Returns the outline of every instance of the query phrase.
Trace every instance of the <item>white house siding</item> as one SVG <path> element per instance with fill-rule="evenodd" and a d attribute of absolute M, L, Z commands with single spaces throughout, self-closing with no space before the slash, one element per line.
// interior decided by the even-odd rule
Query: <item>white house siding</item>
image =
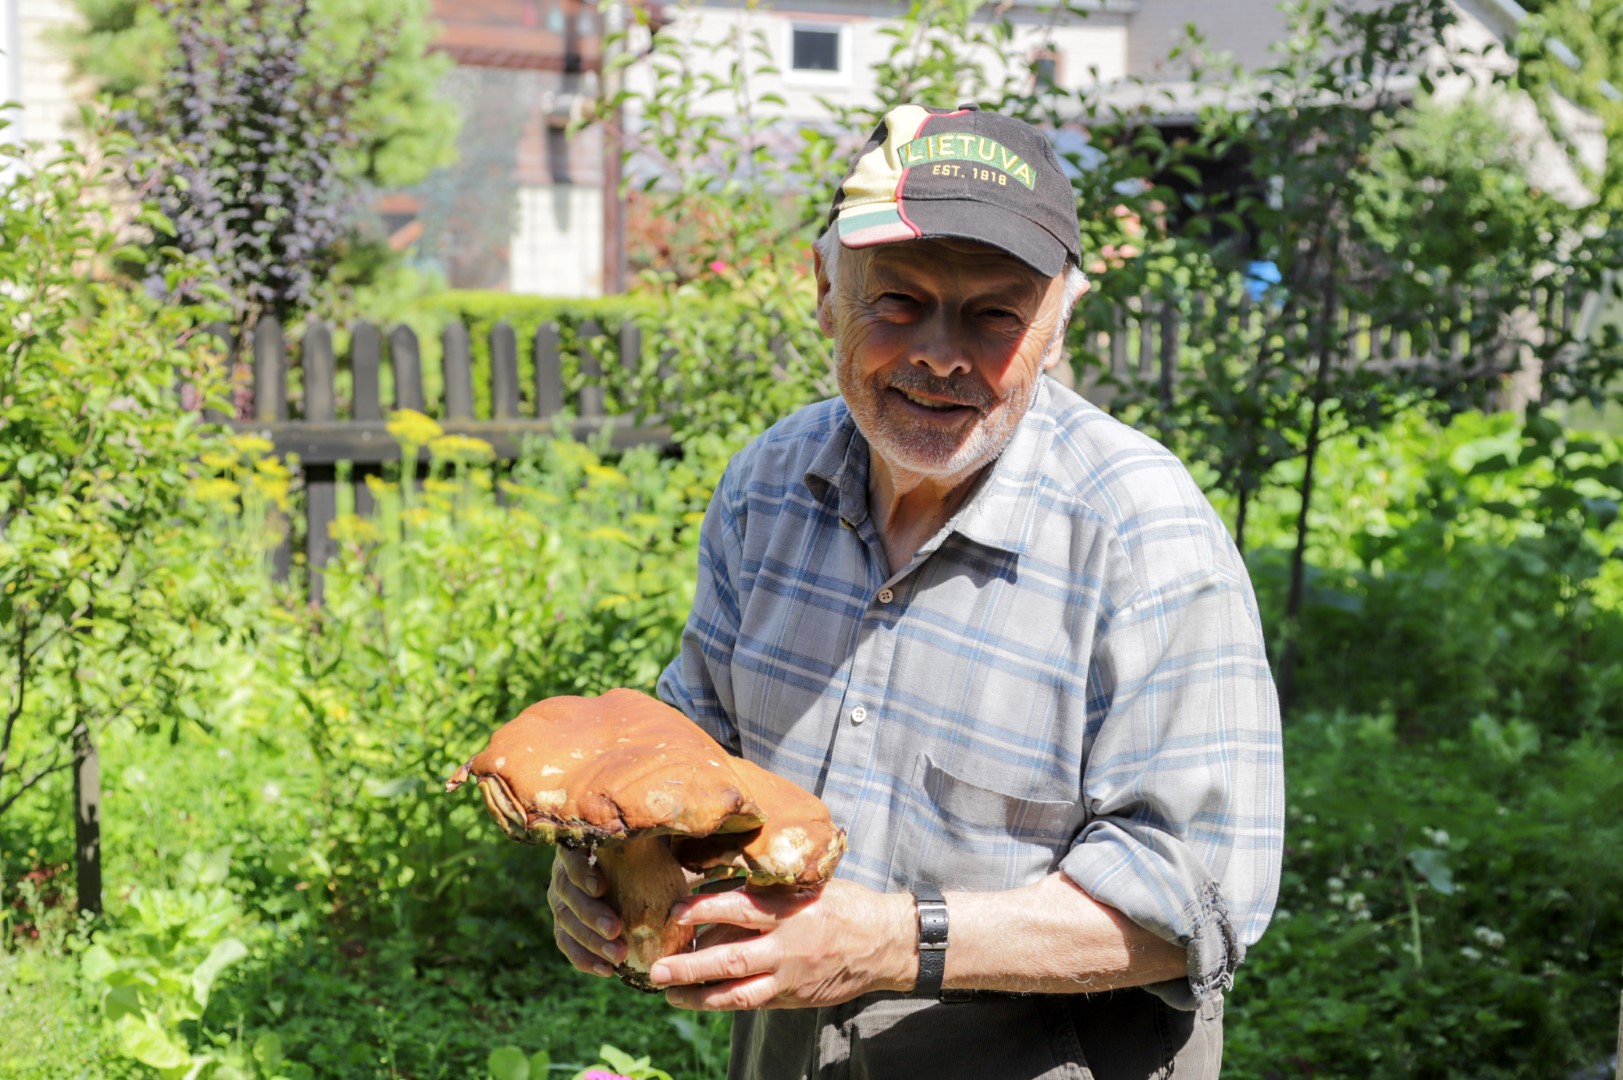
<path fill-rule="evenodd" d="M 518 211 L 510 254 L 511 290 L 516 293 L 556 296 L 600 296 L 604 282 L 603 193 L 599 186 L 557 184 L 522 188 L 518 191 Z"/>
<path fill-rule="evenodd" d="M 720 2 L 673 5 L 667 9 L 673 20 L 661 33 L 705 45 L 692 50 L 688 58 L 696 75 L 727 79 L 737 56 L 735 48 L 713 47 L 740 32 L 751 42 L 760 34 L 781 74 L 758 76 L 750 85 L 753 95 L 778 94 L 785 100 L 779 111 L 789 119 L 816 119 L 827 115 L 819 97 L 836 106 L 870 107 L 879 95 L 875 70 L 890 54 L 896 39 L 883 31 L 897 26 L 906 6 L 893 3 L 862 3 L 845 0 L 797 0 L 753 5 Z M 1024 72 L 1035 52 L 1049 44 L 1058 55 L 1057 86 L 1067 91 L 1127 74 L 1127 26 L 1134 4 L 1116 2 L 1079 20 L 1054 19 L 1052 4 L 1015 3 L 1008 12 L 1017 28 L 1014 40 L 999 55 L 988 52 L 978 57 L 994 85 L 1012 68 Z M 791 42 L 795 26 L 838 28 L 840 35 L 841 70 L 836 73 L 792 71 Z M 644 64 L 627 74 L 629 85 L 642 92 L 651 87 L 651 75 Z M 704 104 L 716 113 L 735 109 L 732 101 L 719 95 Z M 958 102 L 928 102 L 948 106 Z"/>
<path fill-rule="evenodd" d="M 1127 71 L 1132 77 L 1148 79 L 1182 79 L 1190 73 L 1186 57 L 1169 59 L 1169 54 L 1183 41 L 1190 23 L 1197 27 L 1208 51 L 1226 54 L 1245 69 L 1255 69 L 1270 63 L 1270 49 L 1286 37 L 1286 19 L 1279 5 L 1268 0 L 1140 0 L 1128 26 Z"/>
<path fill-rule="evenodd" d="M 1568 204 L 1584 204 L 1594 198 L 1582 179 L 1581 168 L 1599 173 L 1605 166 L 1606 138 L 1601 119 L 1561 97 L 1552 98 L 1552 114 L 1559 131 L 1559 140 L 1528 95 L 1493 83 L 1494 78 L 1512 73 L 1516 63 L 1503 46 L 1504 38 L 1520 30 L 1500 4 L 1453 0 L 1460 19 L 1450 32 L 1447 44 L 1466 70 L 1463 75 L 1439 79 L 1435 98 L 1444 103 L 1473 97 L 1492 110 L 1521 148 L 1529 181 Z"/>
<path fill-rule="evenodd" d="M 74 81 L 68 61 L 51 37 L 77 21 L 77 15 L 69 0 L 0 0 L 0 29 L 7 55 L 1 62 L 5 82 L 0 84 L 1 96 L 23 104 L 20 125 L 23 138 L 53 143 L 72 135 L 77 124 L 79 104 L 88 96 Z M 19 133 L 16 125 L 7 132 L 14 137 Z M 14 126 L 19 123 L 17 115 L 11 116 Z"/>

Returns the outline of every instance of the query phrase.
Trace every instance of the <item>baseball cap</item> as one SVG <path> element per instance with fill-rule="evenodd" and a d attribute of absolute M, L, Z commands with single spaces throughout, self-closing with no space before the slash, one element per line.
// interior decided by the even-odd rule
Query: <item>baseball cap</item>
<path fill-rule="evenodd" d="M 887 112 L 855 160 L 836 194 L 829 219 L 845 247 L 858 248 L 914 239 L 953 238 L 976 241 L 998 247 L 1049 278 L 1061 273 L 1067 258 L 1080 264 L 1080 235 L 1073 189 L 1048 140 L 1038 129 L 1019 119 L 965 105 L 951 111 L 904 104 Z"/>

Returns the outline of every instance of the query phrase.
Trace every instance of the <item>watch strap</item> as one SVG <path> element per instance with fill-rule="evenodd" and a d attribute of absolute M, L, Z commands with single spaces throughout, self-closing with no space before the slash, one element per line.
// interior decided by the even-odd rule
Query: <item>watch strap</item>
<path fill-rule="evenodd" d="M 929 885 L 915 886 L 914 893 L 918 916 L 918 938 L 919 964 L 917 980 L 911 996 L 926 998 L 941 998 L 949 934 L 947 906 L 939 889 Z"/>

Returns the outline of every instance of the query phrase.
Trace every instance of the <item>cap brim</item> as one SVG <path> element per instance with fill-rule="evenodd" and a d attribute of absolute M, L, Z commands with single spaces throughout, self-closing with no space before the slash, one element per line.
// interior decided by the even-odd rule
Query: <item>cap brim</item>
<path fill-rule="evenodd" d="M 1021 215 L 986 203 L 962 200 L 928 200 L 912 199 L 905 202 L 906 219 L 914 228 L 864 229 L 859 232 L 840 231 L 842 246 L 860 248 L 914 239 L 959 239 L 983 243 L 1008 253 L 1045 277 L 1055 277 L 1065 269 L 1067 246 L 1045 229 Z"/>

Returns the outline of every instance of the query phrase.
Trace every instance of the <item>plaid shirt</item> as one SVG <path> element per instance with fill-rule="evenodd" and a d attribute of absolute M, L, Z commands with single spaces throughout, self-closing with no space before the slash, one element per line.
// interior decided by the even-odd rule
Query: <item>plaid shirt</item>
<path fill-rule="evenodd" d="M 905 567 L 892 574 L 867 506 L 869 448 L 840 399 L 812 406 L 778 424 L 734 458 L 714 495 L 702 530 L 697 593 L 679 657 L 664 671 L 658 691 L 732 750 L 818 793 L 851 839 L 839 875 L 879 890 L 904 890 L 925 881 L 946 889 L 1006 890 L 1061 870 L 1090 895 L 1165 938 L 1188 946 L 1190 978 L 1149 988 L 1177 1008 L 1190 1009 L 1228 987 L 1235 966 L 1268 923 L 1279 883 L 1284 799 L 1277 704 L 1248 575 L 1222 524 L 1184 467 L 1167 450 L 1045 378 L 1033 407 L 974 495 Z"/>

